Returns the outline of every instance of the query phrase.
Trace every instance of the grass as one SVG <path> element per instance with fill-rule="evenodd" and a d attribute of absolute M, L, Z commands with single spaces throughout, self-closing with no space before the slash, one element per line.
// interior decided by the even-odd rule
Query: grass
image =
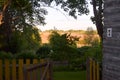
<path fill-rule="evenodd" d="M 53 79 L 56 80 L 86 80 L 86 71 L 82 71 L 74 72 L 69 72 L 63 71 L 61 72 L 54 72 Z"/>

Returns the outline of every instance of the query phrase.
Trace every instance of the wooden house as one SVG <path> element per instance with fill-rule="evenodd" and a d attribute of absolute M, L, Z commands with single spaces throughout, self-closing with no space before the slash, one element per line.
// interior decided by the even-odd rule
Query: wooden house
<path fill-rule="evenodd" d="M 104 0 L 104 27 L 103 32 L 104 30 L 103 37 L 103 65 L 102 80 L 120 80 L 120 0 Z"/>

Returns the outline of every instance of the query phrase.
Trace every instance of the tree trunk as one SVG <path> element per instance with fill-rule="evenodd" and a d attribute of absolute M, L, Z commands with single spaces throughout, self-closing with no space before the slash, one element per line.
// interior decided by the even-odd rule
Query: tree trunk
<path fill-rule="evenodd" d="M 96 0 L 92 0 L 93 4 L 93 9 L 95 20 L 95 24 L 99 35 L 102 41 L 103 39 L 103 24 L 102 21 L 103 23 L 102 16 L 103 18 L 102 14 L 103 10 L 102 12 L 102 0 L 99 0 L 98 11 L 97 8 L 97 4 Z"/>
<path fill-rule="evenodd" d="M 4 27 L 4 31 L 1 31 L 4 33 L 2 34 L 4 37 L 4 41 L 6 45 L 2 45 L 4 46 L 3 49 L 5 51 L 10 52 L 10 45 L 12 33 L 12 29 L 11 24 L 12 19 L 10 14 L 9 5 L 11 1 L 12 0 L 6 0 L 5 5 L 4 3 L 3 8 L 0 15 L 0 26 L 2 27 Z M 3 26 L 1 26 L 1 25 L 2 25 Z"/>

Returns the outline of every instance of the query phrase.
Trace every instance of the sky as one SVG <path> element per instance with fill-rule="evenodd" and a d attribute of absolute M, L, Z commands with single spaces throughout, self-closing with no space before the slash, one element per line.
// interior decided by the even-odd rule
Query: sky
<path fill-rule="evenodd" d="M 92 7 L 93 6 L 89 5 L 90 12 L 89 15 L 84 15 L 80 16 L 79 15 L 77 19 L 74 19 L 74 18 L 70 16 L 59 8 L 58 7 L 56 8 L 47 8 L 49 7 L 46 8 L 48 12 L 48 15 L 45 16 L 46 20 L 45 19 L 46 25 L 42 26 L 37 26 L 39 29 L 43 31 L 52 29 L 63 30 L 85 30 L 89 27 L 92 27 L 95 31 L 96 29 L 96 27 L 95 26 L 90 19 L 91 16 L 93 16 L 93 12 Z"/>

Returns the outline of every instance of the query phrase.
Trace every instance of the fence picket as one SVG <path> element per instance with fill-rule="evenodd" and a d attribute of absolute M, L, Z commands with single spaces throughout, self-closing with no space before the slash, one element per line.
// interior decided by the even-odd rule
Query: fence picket
<path fill-rule="evenodd" d="M 10 67 L 9 66 L 10 64 L 8 59 L 6 59 L 5 62 L 5 73 L 6 77 L 5 75 L 5 80 L 10 80 Z"/>
<path fill-rule="evenodd" d="M 100 70 L 99 63 L 91 58 L 86 61 L 88 61 L 87 64 L 88 64 L 87 69 L 87 80 L 100 80 Z"/>
<path fill-rule="evenodd" d="M 48 64 L 47 63 L 43 58 L 43 60 L 33 59 L 33 63 L 31 64 L 30 63 L 30 59 L 26 59 L 26 63 L 25 64 L 23 59 L 17 59 L 19 60 L 13 59 L 12 60 L 6 59 L 5 58 L 4 63 L 3 65 L 3 60 L 0 59 L 0 80 L 24 80 L 22 79 L 27 80 L 39 80 L 40 79 L 42 75 L 44 70 L 42 69 L 45 69 L 46 65 L 44 65 L 44 64 Z M 26 68 L 24 68 L 25 69 L 28 67 L 30 67 L 35 66 L 33 64 L 38 65 L 42 65 L 42 63 L 44 66 L 38 67 L 38 68 L 31 71 L 27 71 L 26 69 L 26 72 L 23 73 L 23 68 L 23 67 L 26 67 Z M 46 74 L 45 78 L 51 80 L 52 79 L 50 75 L 52 74 L 48 73 L 52 70 L 48 70 L 47 72 L 47 76 Z M 39 63 L 40 63 L 41 60 L 41 64 L 36 64 Z M 27 78 L 24 78 L 25 77 Z"/>
<path fill-rule="evenodd" d="M 100 73 L 99 70 L 100 72 L 99 63 L 97 63 L 97 64 L 97 80 L 100 80 Z"/>
<path fill-rule="evenodd" d="M 37 59 L 33 59 L 33 64 L 37 64 L 38 62 L 38 60 Z"/>
<path fill-rule="evenodd" d="M 16 60 L 14 58 L 12 61 L 12 80 L 16 80 Z"/>
<path fill-rule="evenodd" d="M 2 63 L 2 60 L 0 60 L 0 75 L 3 75 Z M 4 77 L 0 76 L 0 80 L 3 80 L 3 78 Z"/>
<path fill-rule="evenodd" d="M 19 59 L 18 69 L 19 75 L 18 73 L 19 77 L 18 75 L 19 80 L 23 80 L 23 59 Z"/>
<path fill-rule="evenodd" d="M 93 62 L 93 80 L 96 80 L 96 64 L 94 60 L 92 60 Z"/>
<path fill-rule="evenodd" d="M 92 59 L 89 59 L 90 67 L 90 80 L 94 80 L 93 79 L 92 75 L 93 77 L 92 71 L 94 70 L 92 68 L 93 64 L 92 66 L 93 62 L 92 64 Z"/>
<path fill-rule="evenodd" d="M 26 66 L 30 65 L 30 59 L 26 59 Z"/>
<path fill-rule="evenodd" d="M 38 70 L 34 70 L 33 73 L 33 79 L 36 80 L 37 80 L 38 75 L 37 77 Z M 37 59 L 33 59 L 33 64 L 37 64 L 38 62 L 38 60 Z"/>

